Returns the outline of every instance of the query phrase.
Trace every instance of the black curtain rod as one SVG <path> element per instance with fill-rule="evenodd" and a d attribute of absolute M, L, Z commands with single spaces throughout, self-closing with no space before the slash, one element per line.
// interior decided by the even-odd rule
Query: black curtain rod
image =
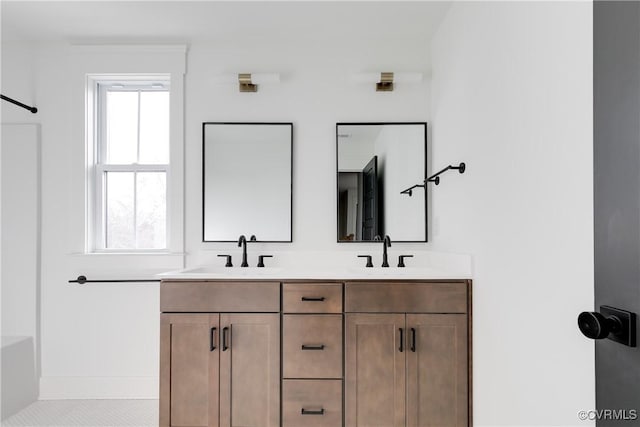
<path fill-rule="evenodd" d="M 82 275 L 77 277 L 77 279 L 69 280 L 68 283 L 76 283 L 80 284 L 91 283 L 117 283 L 138 282 L 160 282 L 160 279 L 118 279 L 96 280 L 89 280 L 84 276 Z"/>
<path fill-rule="evenodd" d="M 0 94 L 0 99 L 4 100 L 23 108 L 28 110 L 32 113 L 34 114 L 38 112 L 38 110 L 36 107 L 32 107 L 13 99 L 6 96 Z"/>

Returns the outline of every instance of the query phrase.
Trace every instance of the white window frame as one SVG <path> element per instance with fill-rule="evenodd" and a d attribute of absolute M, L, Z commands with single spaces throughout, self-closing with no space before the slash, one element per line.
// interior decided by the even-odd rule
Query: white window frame
<path fill-rule="evenodd" d="M 169 91 L 171 97 L 171 86 L 169 74 L 144 76 L 131 74 L 107 76 L 96 76 L 90 77 L 91 91 L 93 95 L 93 127 L 92 146 L 90 152 L 89 178 L 88 234 L 89 240 L 88 245 L 89 251 L 93 253 L 166 253 L 171 247 L 171 178 L 171 153 L 168 164 L 105 164 L 107 144 L 106 113 L 106 99 L 107 91 L 137 91 L 139 97 L 141 91 Z M 165 248 L 106 248 L 106 228 L 105 207 L 106 185 L 104 178 L 106 172 L 134 172 L 134 195 L 137 195 L 135 175 L 139 172 L 165 172 L 166 191 Z M 139 134 L 136 147 L 139 155 Z M 138 108 L 138 126 L 139 122 L 140 107 Z M 134 213 L 136 200 L 134 196 Z M 171 137 L 170 139 L 170 154 L 171 152 Z"/>
<path fill-rule="evenodd" d="M 70 146 L 67 155 L 69 168 L 69 189 L 66 242 L 59 242 L 70 257 L 70 265 L 79 273 L 102 271 L 112 277 L 117 271 L 129 278 L 132 274 L 144 276 L 154 273 L 185 268 L 185 130 L 184 126 L 185 82 L 188 46 L 184 44 L 102 44 L 98 45 L 80 43 L 69 46 L 69 65 L 67 69 L 69 82 L 68 95 L 71 103 L 69 129 Z M 94 81 L 114 79 L 123 75 L 155 77 L 170 75 L 171 90 L 170 105 L 170 160 L 171 168 L 167 192 L 167 219 L 170 227 L 167 231 L 168 250 L 163 252 L 138 251 L 118 252 L 95 252 L 91 224 L 94 218 L 94 209 L 92 197 L 94 185 L 93 181 L 95 104 Z"/>

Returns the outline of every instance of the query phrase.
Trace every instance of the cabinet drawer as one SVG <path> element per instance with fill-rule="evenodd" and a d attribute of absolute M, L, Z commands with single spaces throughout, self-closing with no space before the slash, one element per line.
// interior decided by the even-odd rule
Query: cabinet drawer
<path fill-rule="evenodd" d="M 396 283 L 384 282 L 380 283 L 372 282 L 353 282 L 345 284 L 345 312 L 374 312 L 382 313 L 386 312 L 409 313 L 467 313 L 467 287 L 466 282 L 400 282 Z"/>
<path fill-rule="evenodd" d="M 188 281 L 162 281 L 160 288 L 160 308 L 162 312 L 280 312 L 280 282 L 234 282 Z"/>
<path fill-rule="evenodd" d="M 342 315 L 283 315 L 283 377 L 288 378 L 342 378 Z"/>
<path fill-rule="evenodd" d="M 342 426 L 342 380 L 283 380 L 283 403 L 282 407 L 283 427 L 333 427 Z"/>
<path fill-rule="evenodd" d="M 338 283 L 317 283 L 312 284 L 294 283 L 285 283 L 283 286 L 283 311 L 286 313 L 342 313 L 342 284 Z"/>

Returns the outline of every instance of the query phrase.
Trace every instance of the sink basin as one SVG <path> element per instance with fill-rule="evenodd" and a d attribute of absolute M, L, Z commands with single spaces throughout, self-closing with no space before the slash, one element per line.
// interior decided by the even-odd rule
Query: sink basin
<path fill-rule="evenodd" d="M 404 268 L 392 267 L 383 268 L 381 267 L 374 267 L 370 268 L 364 267 L 356 267 L 354 268 L 349 268 L 348 272 L 355 275 L 371 277 L 387 276 L 404 277 L 410 276 L 418 278 L 429 277 L 440 272 L 429 267 L 402 267 Z"/>
<path fill-rule="evenodd" d="M 219 278 L 230 277 L 228 278 L 251 276 L 260 277 L 271 276 L 279 274 L 284 269 L 277 267 L 264 267 L 260 268 L 256 267 L 230 267 L 208 266 L 198 266 L 200 267 L 189 268 L 178 271 L 160 274 L 163 276 L 168 276 L 177 277 L 182 276 L 185 278 Z"/>

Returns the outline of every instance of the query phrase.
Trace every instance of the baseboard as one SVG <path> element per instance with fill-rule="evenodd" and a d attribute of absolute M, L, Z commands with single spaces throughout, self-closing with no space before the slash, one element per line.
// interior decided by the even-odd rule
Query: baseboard
<path fill-rule="evenodd" d="M 69 399 L 158 399 L 159 381 L 158 377 L 53 377 L 49 376 L 40 378 L 40 400 Z"/>

